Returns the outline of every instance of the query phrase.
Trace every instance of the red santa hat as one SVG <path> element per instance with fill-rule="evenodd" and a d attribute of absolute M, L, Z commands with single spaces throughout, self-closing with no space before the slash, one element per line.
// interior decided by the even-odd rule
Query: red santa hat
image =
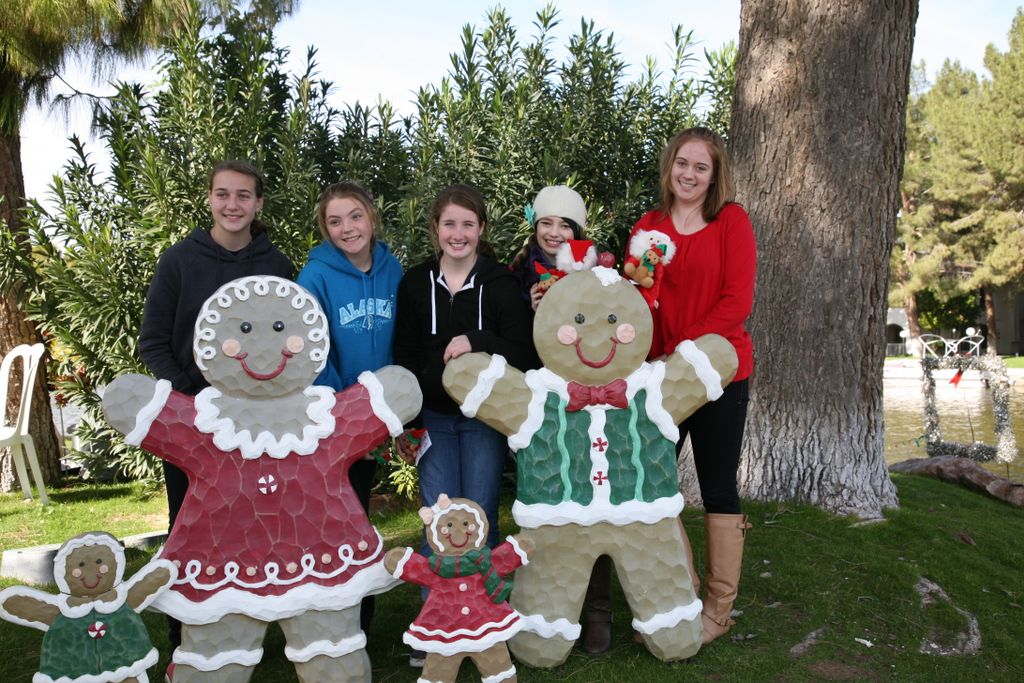
<path fill-rule="evenodd" d="M 591 269 L 597 265 L 597 253 L 592 240 L 569 240 L 561 244 L 556 254 L 556 266 L 563 271 L 568 272 Z"/>

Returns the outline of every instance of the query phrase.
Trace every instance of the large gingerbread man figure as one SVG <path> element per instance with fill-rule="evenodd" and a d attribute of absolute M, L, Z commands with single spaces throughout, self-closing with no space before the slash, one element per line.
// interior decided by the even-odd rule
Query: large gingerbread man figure
<path fill-rule="evenodd" d="M 246 682 L 262 656 L 262 640 L 268 622 L 278 621 L 286 637 L 286 651 L 301 681 L 370 681 L 370 667 L 359 622 L 359 602 L 366 594 L 383 591 L 395 582 L 382 565 L 384 547 L 380 533 L 369 523 L 348 480 L 348 468 L 418 413 L 422 399 L 414 375 L 394 365 L 361 374 L 356 384 L 340 392 L 311 384 L 326 363 L 328 343 L 327 321 L 315 297 L 293 282 L 270 276 L 252 276 L 228 282 L 206 301 L 197 321 L 194 348 L 197 364 L 211 385 L 193 398 L 171 390 L 170 383 L 139 375 L 121 376 L 106 389 L 103 405 L 111 425 L 127 434 L 126 440 L 172 462 L 189 475 L 189 490 L 174 528 L 159 555 L 179 566 L 179 577 L 154 606 L 183 621 L 183 643 L 174 653 L 174 681 Z"/>
<path fill-rule="evenodd" d="M 593 563 L 600 555 L 610 555 L 634 617 L 632 625 L 652 653 L 663 661 L 691 657 L 702 645 L 701 604 L 692 585 L 679 515 L 683 507 L 676 467 L 677 425 L 707 401 L 717 398 L 736 372 L 737 360 L 733 346 L 715 334 L 684 342 L 665 360 L 646 362 L 652 335 L 651 311 L 635 287 L 611 269 L 599 267 L 591 271 L 575 272 L 556 282 L 542 300 L 535 317 L 534 340 L 544 367 L 524 374 L 506 365 L 502 357 L 473 352 L 450 361 L 443 376 L 446 389 L 462 406 L 464 414 L 477 417 L 508 436 L 510 446 L 517 451 L 517 494 L 512 514 L 536 545 L 529 564 L 519 570 L 510 603 L 527 623 L 509 644 L 514 656 L 532 666 L 548 667 L 563 663 L 580 633 L 579 616 Z"/>

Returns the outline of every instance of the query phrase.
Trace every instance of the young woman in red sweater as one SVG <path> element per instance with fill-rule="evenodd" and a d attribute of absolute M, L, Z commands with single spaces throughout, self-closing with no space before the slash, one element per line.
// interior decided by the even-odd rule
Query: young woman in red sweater
<path fill-rule="evenodd" d="M 712 333 L 723 336 L 735 346 L 739 361 L 737 374 L 720 399 L 705 405 L 680 425 L 680 444 L 689 433 L 704 507 L 707 545 L 703 619 L 705 644 L 727 632 L 732 624 L 730 612 L 737 593 L 747 520 L 741 512 L 737 486 L 737 473 L 748 400 L 748 381 L 753 368 L 753 348 L 745 323 L 752 310 L 756 264 L 756 245 L 750 220 L 744 209 L 734 201 L 734 188 L 724 141 L 710 129 L 698 127 L 681 131 L 665 146 L 660 165 L 661 205 L 643 216 L 634 226 L 632 235 L 641 230 L 662 232 L 671 239 L 676 251 L 662 272 L 655 309 L 655 334 L 650 356 L 654 358 L 673 352 L 678 343 Z M 690 557 L 691 575 L 697 577 Z"/>

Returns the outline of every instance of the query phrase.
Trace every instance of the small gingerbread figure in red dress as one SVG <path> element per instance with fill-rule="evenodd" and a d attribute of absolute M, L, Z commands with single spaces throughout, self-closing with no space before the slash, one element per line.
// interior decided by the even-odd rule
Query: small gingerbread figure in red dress
<path fill-rule="evenodd" d="M 463 658 L 473 659 L 484 681 L 514 682 L 518 679 L 505 642 L 523 627 L 519 614 L 506 603 L 512 588 L 512 581 L 503 577 L 527 562 L 534 544 L 524 535 L 510 536 L 492 551 L 486 545 L 488 522 L 483 509 L 473 501 L 460 498 L 450 499 L 443 493 L 434 506 L 420 508 L 420 515 L 425 524 L 427 541 L 433 553 L 428 559 L 410 548 L 394 548 L 385 554 L 384 565 L 394 577 L 429 588 L 430 592 L 422 609 L 403 637 L 405 643 L 428 654 L 419 683 L 455 683 Z"/>
<path fill-rule="evenodd" d="M 369 681 L 372 674 L 359 621 L 359 604 L 364 595 L 384 591 L 395 583 L 383 566 L 383 539 L 366 516 L 349 481 L 348 469 L 420 412 L 421 394 L 414 375 L 395 365 L 360 374 L 357 383 L 339 392 L 312 383 L 326 364 L 329 342 L 326 318 L 315 297 L 296 283 L 272 276 L 251 276 L 228 282 L 206 301 L 196 322 L 194 350 L 197 365 L 211 385 L 193 397 L 171 390 L 170 383 L 139 375 L 121 375 L 105 389 L 104 408 L 111 425 L 126 434 L 126 443 L 137 445 L 180 467 L 189 477 L 188 493 L 174 527 L 159 555 L 178 566 L 178 579 L 153 605 L 183 622 L 183 644 L 173 652 L 174 683 L 197 681 L 245 683 L 262 656 L 262 639 L 269 621 L 280 624 L 287 642 L 286 653 L 302 683 Z"/>

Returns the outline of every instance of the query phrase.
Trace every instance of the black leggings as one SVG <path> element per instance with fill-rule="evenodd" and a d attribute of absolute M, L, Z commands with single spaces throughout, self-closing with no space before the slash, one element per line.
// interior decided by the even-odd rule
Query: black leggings
<path fill-rule="evenodd" d="M 748 378 L 730 383 L 720 398 L 703 406 L 681 424 L 677 453 L 681 450 L 686 434 L 690 436 L 699 486 L 706 513 L 741 514 L 740 501 L 737 488 L 737 474 L 749 396 L 749 385 Z"/>

